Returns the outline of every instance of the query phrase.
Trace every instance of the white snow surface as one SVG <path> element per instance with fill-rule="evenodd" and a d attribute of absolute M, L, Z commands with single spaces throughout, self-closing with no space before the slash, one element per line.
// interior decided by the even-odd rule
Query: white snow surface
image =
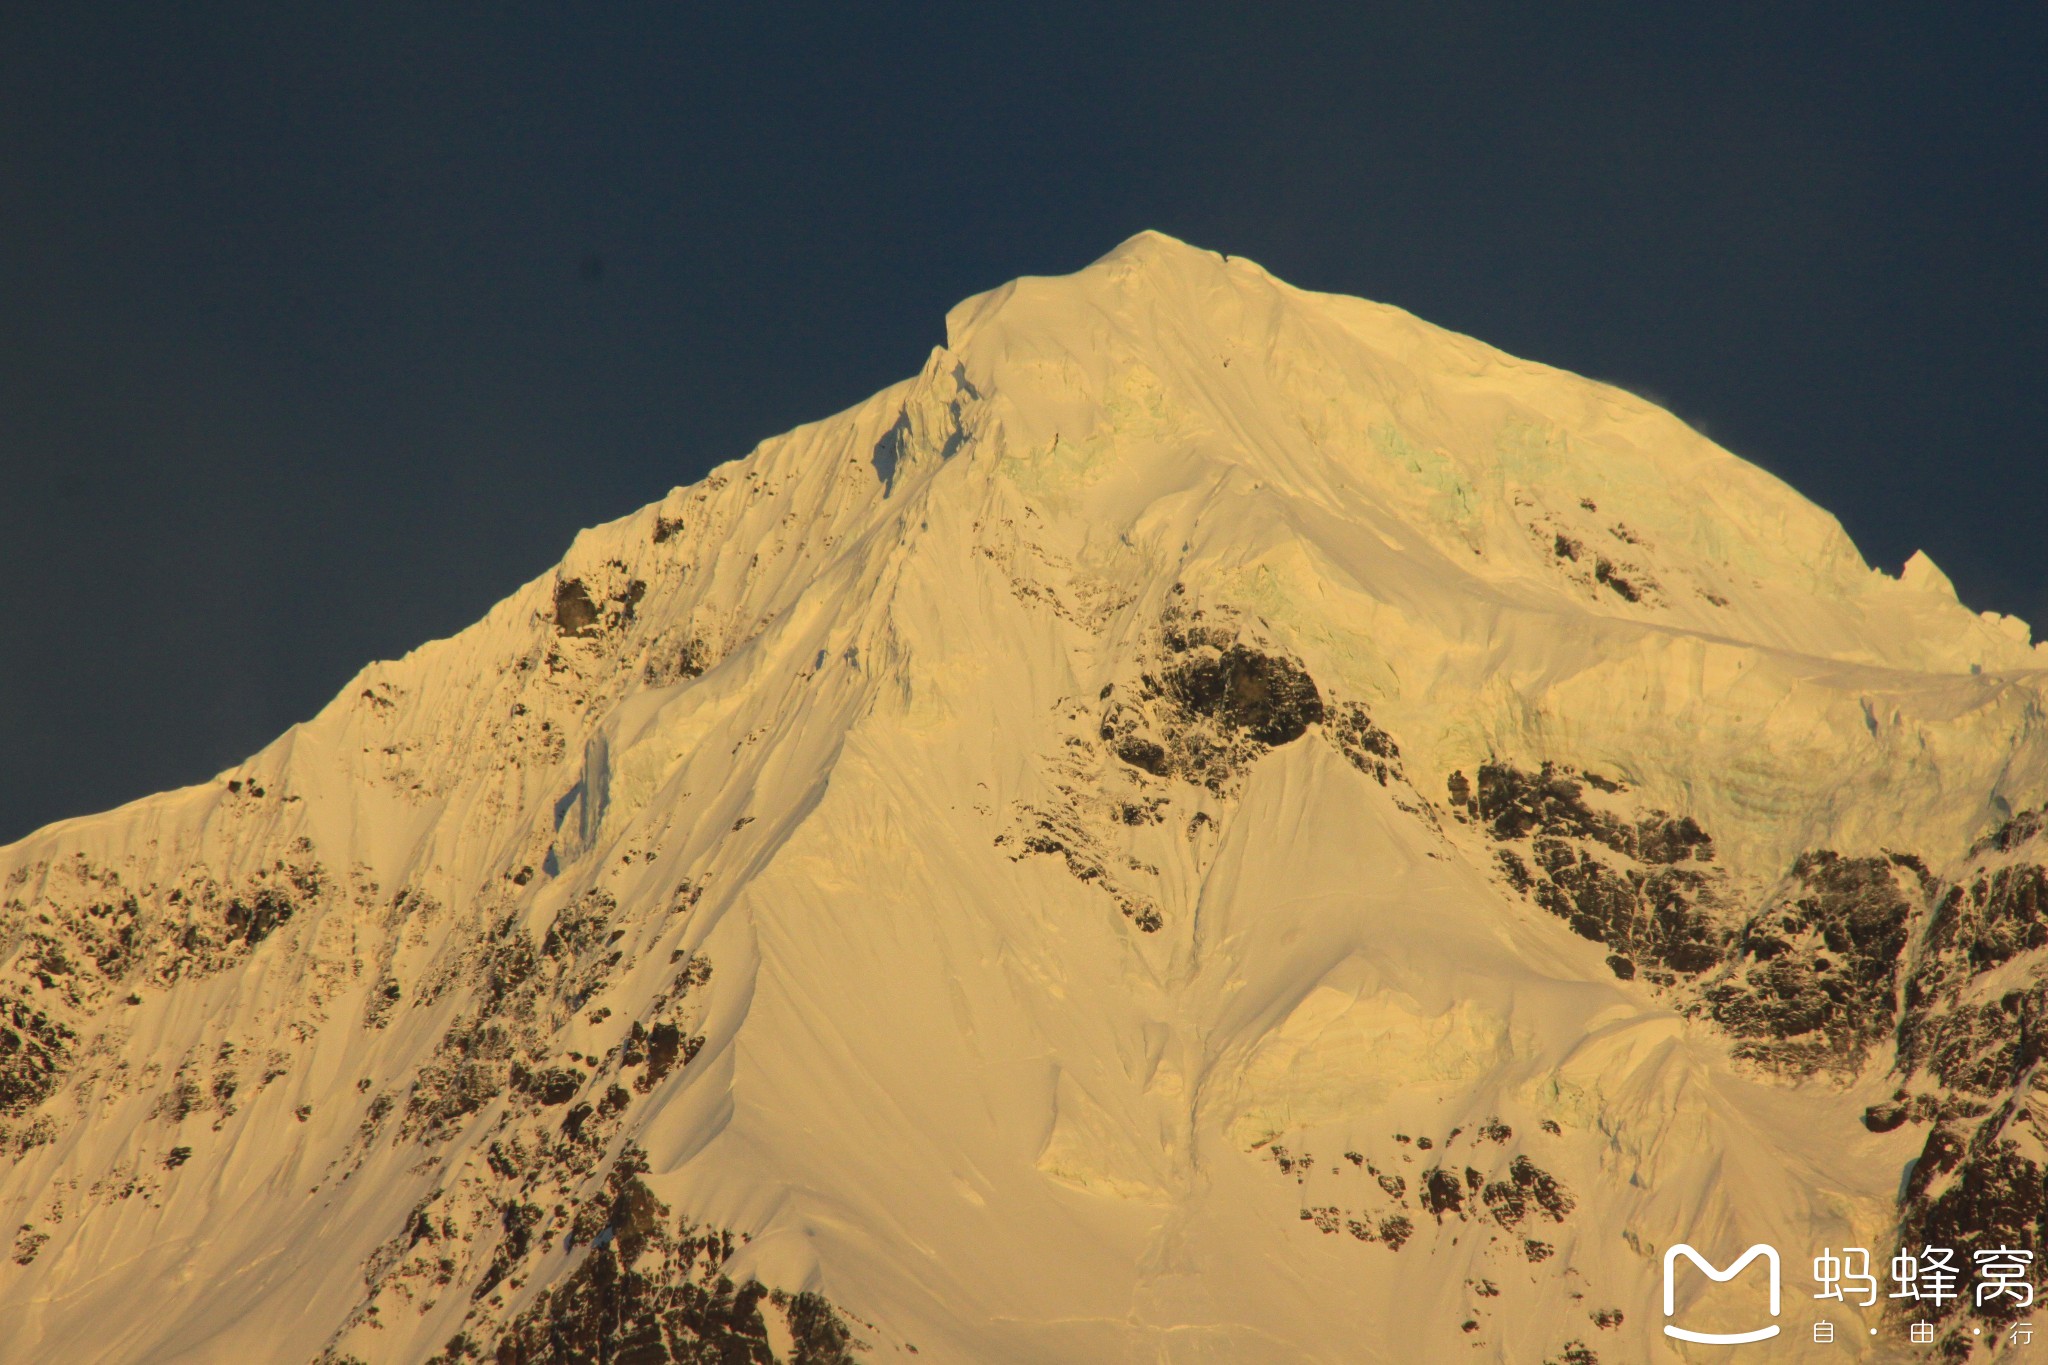
<path fill-rule="evenodd" d="M 648 1153 L 647 1183 L 673 1211 L 748 1235 L 730 1273 L 829 1297 L 876 1358 L 984 1362 L 1540 1362 L 1577 1338 L 1611 1360 L 1720 1359 L 1660 1336 L 1658 1252 L 1678 1239 L 1716 1250 L 1881 1243 L 1915 1135 L 1867 1133 L 1856 1116 L 1891 1091 L 1880 1054 L 1857 1080 L 1772 1081 L 1731 1060 L 1729 1042 L 1512 890 L 1479 834 L 1447 816 L 1446 779 L 1492 758 L 1597 771 L 1713 832 L 1721 868 L 1761 895 L 1803 849 L 1912 850 L 1940 870 L 1997 819 L 2048 796 L 2047 654 L 2019 621 L 1969 611 L 1925 554 L 1894 577 L 1867 565 L 1830 515 L 1638 396 L 1497 351 L 1387 306 L 1291 288 L 1256 265 L 1146 232 L 1071 277 L 1021 279 L 960 304 L 921 374 L 578 538 L 563 561 L 458 635 L 366 669 L 324 710 L 217 780 L 47 828 L 0 851 L 0 883 L 18 908 L 109 868 L 163 921 L 162 889 L 200 868 L 224 886 L 270 866 L 304 838 L 328 877 L 316 901 L 223 970 L 79 995 L 70 1017 L 82 1058 L 36 1111 L 50 1139 L 0 1156 L 0 1224 L 47 1237 L 28 1264 L 0 1261 L 0 1362 L 422 1361 L 473 1309 L 469 1285 L 383 1298 L 364 1324 L 365 1262 L 510 1121 L 500 1094 L 438 1141 L 363 1130 L 374 1097 L 404 1096 L 475 988 L 422 989 L 505 916 L 532 942 L 593 887 L 616 899 L 619 962 L 553 1034 L 559 1052 L 608 1056 L 692 953 L 715 968 L 690 1005 L 703 1050 L 628 1107 L 616 1136 Z M 1356 701 L 1400 744 L 1404 778 L 1382 785 L 1347 761 L 1320 727 L 1264 753 L 1224 792 L 1139 774 L 1093 744 L 1104 687 L 1130 689 L 1174 600 L 1298 660 L 1328 700 Z M 1405 1247 L 1320 1231 L 1309 1209 L 1393 1210 L 1349 1150 L 1413 1185 L 1432 1160 L 1494 1172 L 1526 1153 L 1576 1201 L 1540 1264 L 1494 1228 L 1421 1214 Z M 1036 811 L 1070 809 L 1085 823 L 1134 793 L 1165 798 L 1159 823 L 1098 820 L 1099 854 L 1164 920 L 1142 933 L 1102 884 L 1017 844 Z M 469 1327 L 486 1339 L 585 1254 L 559 1239 Z M 165 1117 L 177 1076 L 210 1072 L 225 1043 L 243 1068 L 235 1100 Z M 609 617 L 586 638 L 557 628 L 558 584 L 574 580 Z M 1836 1348 L 1783 1342 L 1768 1359 L 1883 1359 L 1855 1333 Z M 21 910 L 0 921 L 0 956 L 27 953 L 37 925 Z M 365 1015 L 385 974 L 403 990 L 385 1027 Z M 1271 1145 L 1313 1160 L 1283 1174 Z"/>

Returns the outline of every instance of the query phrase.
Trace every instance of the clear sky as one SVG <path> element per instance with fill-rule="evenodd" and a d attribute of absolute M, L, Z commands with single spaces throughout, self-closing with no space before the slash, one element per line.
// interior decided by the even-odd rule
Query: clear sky
<path fill-rule="evenodd" d="M 1020 274 L 1072 271 L 1143 226 L 1258 261 L 1296 284 L 1383 299 L 1512 351 L 1642 391 L 1831 509 L 1881 566 L 1926 547 L 1971 603 L 2048 623 L 2048 233 L 2048 9 L 2038 5 L 778 5 L 20 3 L 0 8 L 0 574 L 0 836 L 211 775 L 314 711 L 363 663 L 459 628 L 558 557 L 577 528 L 626 512 L 793 423 L 826 415 L 917 369 L 956 299 Z"/>

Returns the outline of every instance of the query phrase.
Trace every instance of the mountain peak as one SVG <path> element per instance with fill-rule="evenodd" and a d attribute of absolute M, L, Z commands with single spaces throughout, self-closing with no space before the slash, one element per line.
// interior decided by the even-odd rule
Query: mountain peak
<path fill-rule="evenodd" d="M 1512 356 L 1386 305 L 1293 289 L 1254 264 L 1146 231 L 1072 276 L 1020 279 L 964 302 L 949 313 L 947 351 L 974 392 L 997 400 L 1008 459 L 1042 466 L 1041 488 L 1094 517 L 1109 513 L 1085 489 L 1245 477 L 1291 508 L 1309 505 L 1352 524 L 1369 524 L 1443 557 L 1443 572 L 1503 590 L 1576 598 L 1598 611 L 1776 648 L 1901 667 L 2038 667 L 2009 632 L 1992 630 L 1965 609 L 1902 617 L 1884 602 L 1890 579 L 1867 566 L 1834 518 L 1767 473 L 1723 450 L 1665 411 L 1623 390 Z"/>
<path fill-rule="evenodd" d="M 212 782 L 48 829 L 0 851 L 0 1212 L 18 1232 L 0 1287 L 0 1360 L 547 1360 L 558 1343 L 639 1359 L 1210 1361 L 1585 1359 L 1591 1338 L 1634 1360 L 1657 1349 L 1653 1248 L 1688 1238 L 1819 1248 L 1899 1225 L 1937 1241 L 1958 1208 L 2016 1208 L 2014 1160 L 2048 1164 L 2032 1076 L 2009 1065 L 2048 976 L 2047 677 L 2017 624 L 1972 616 L 1922 555 L 1897 580 L 1869 568 L 1826 512 L 1635 395 L 1513 357 L 1384 305 L 1294 289 L 1255 266 L 1147 232 L 1070 277 L 1020 279 L 960 304 L 920 373 L 599 528 L 465 632 L 364 670 L 323 712 Z"/>
<path fill-rule="evenodd" d="M 1955 596 L 1953 583 L 1924 550 L 1916 550 L 1904 564 L 1900 580 L 1903 585 L 1914 591 L 1950 598 Z"/>

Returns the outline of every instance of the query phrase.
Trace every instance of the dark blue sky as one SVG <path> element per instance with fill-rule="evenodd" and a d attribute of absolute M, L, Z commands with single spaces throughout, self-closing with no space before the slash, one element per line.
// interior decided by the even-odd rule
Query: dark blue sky
<path fill-rule="evenodd" d="M 1070 271 L 1144 226 L 1258 260 L 1294 283 L 1384 299 L 1513 351 L 1644 391 L 1839 514 L 1867 555 L 1890 568 L 1924 545 L 1972 603 L 2048 622 L 2047 380 L 2048 10 L 2040 6 L 1428 5 L 706 6 L 680 4 L 14 5 L 0 9 L 0 563 L 12 608 L 0 623 L 0 837 L 214 773 L 318 708 L 360 664 L 457 629 L 560 555 L 576 528 L 623 513 L 782 428 L 831 412 L 916 369 L 956 299 L 1019 274 Z"/>

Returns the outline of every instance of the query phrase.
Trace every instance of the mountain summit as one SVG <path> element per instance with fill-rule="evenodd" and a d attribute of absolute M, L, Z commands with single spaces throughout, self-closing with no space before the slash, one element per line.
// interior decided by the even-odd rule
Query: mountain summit
<path fill-rule="evenodd" d="M 2033 1022 L 2048 1003 L 2048 656 L 2021 621 L 1968 611 L 1924 554 L 1897 579 L 1867 566 L 1832 517 L 1648 402 L 1359 300 L 1295 290 L 1255 265 L 1146 232 L 1072 277 L 1022 279 L 959 304 L 921 374 L 578 538 L 563 561 L 458 635 L 366 669 L 322 712 L 214 781 L 44 829 L 0 855 L 0 1362 L 731 1361 L 1198 1362 L 1635 1361 L 1663 1356 L 1659 1256 L 1683 1240 L 1724 1261 L 1758 1240 L 1784 1248 L 1789 1272 L 1827 1246 L 2042 1244 L 2044 1146 Z M 1999 1312 L 1953 1301 L 1934 1313 L 1960 1353 Z M 1777 1359 L 1883 1359 L 1881 1340 L 1810 1348 L 1788 1338 Z M 1743 1318 L 1691 1285 L 1690 1322 Z"/>

